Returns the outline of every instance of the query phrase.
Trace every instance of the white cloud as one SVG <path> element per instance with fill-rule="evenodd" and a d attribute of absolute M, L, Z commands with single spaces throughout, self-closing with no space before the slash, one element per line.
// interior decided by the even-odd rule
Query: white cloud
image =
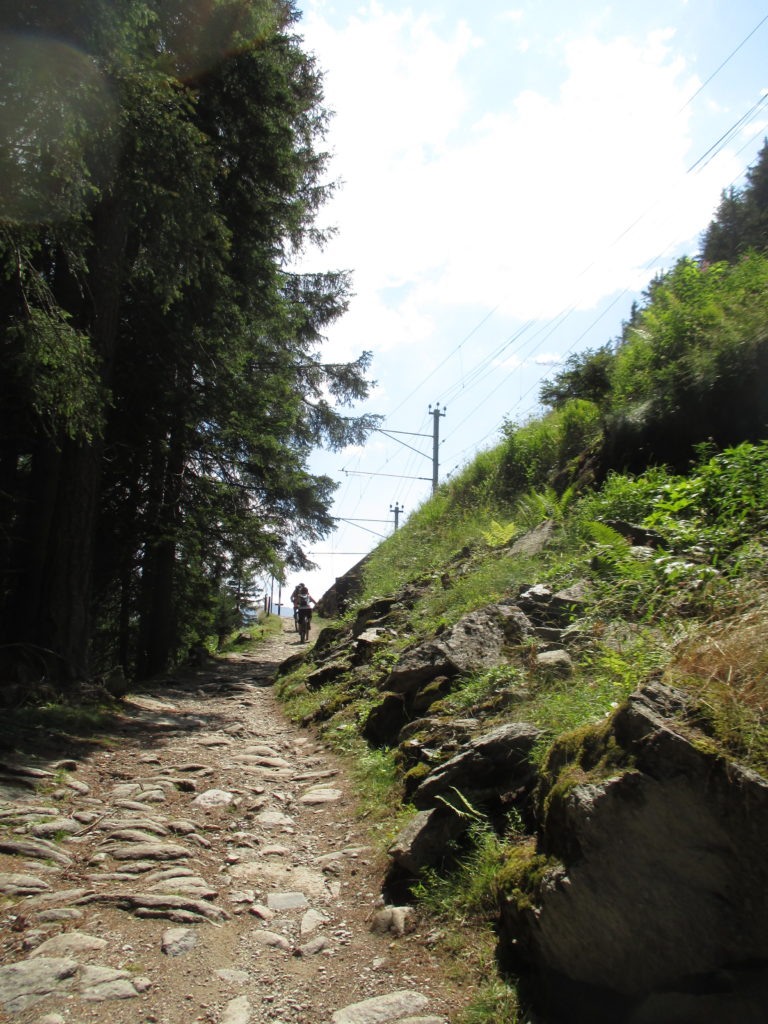
<path fill-rule="evenodd" d="M 323 348 L 323 356 L 330 361 L 344 361 L 356 358 L 363 350 L 383 354 L 403 345 L 416 346 L 430 338 L 434 330 L 434 324 L 430 315 L 407 297 L 394 305 L 388 305 L 383 295 L 373 287 L 366 287 L 361 285 L 358 292 L 352 299 L 347 314 L 329 331 L 329 340 Z M 374 365 L 372 372 L 374 379 L 376 374 Z"/>
<path fill-rule="evenodd" d="M 497 359 L 493 360 L 492 365 L 496 367 L 510 369 L 515 369 L 525 364 L 524 361 L 515 356 L 510 356 L 504 359 Z"/>
<path fill-rule="evenodd" d="M 497 17 L 500 21 L 509 21 L 518 22 L 524 18 L 524 11 L 521 9 L 511 9 L 500 13 Z"/>
<path fill-rule="evenodd" d="M 562 358 L 560 355 L 552 353 L 543 353 L 533 358 L 533 363 L 537 365 L 550 366 L 560 365 L 562 362 Z"/>
<path fill-rule="evenodd" d="M 719 156 L 699 174 L 684 175 L 691 159 L 686 100 L 697 84 L 681 59 L 672 56 L 670 31 L 655 32 L 639 43 L 622 37 L 606 43 L 590 37 L 571 41 L 562 49 L 562 83 L 548 95 L 517 89 L 514 75 L 497 83 L 492 114 L 469 111 L 469 84 L 462 76 L 464 58 L 481 43 L 463 20 L 450 26 L 407 10 L 395 13 L 375 4 L 360 9 L 342 29 L 334 29 L 316 12 L 306 18 L 306 40 L 327 70 L 327 102 L 338 111 L 332 130 L 336 172 L 347 181 L 328 211 L 341 233 L 328 247 L 329 264 L 354 268 L 358 298 L 333 335 L 333 347 L 383 351 L 429 337 L 431 304 L 500 306 L 501 313 L 522 318 L 549 318 L 568 308 L 590 309 L 607 293 L 644 286 L 664 259 L 658 240 L 672 247 L 697 235 L 717 201 L 722 183 L 737 166 L 733 158 Z M 404 289 L 395 297 L 388 288 Z"/>

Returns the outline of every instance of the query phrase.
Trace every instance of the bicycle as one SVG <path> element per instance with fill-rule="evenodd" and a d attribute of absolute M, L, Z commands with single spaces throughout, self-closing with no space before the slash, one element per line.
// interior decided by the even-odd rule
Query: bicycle
<path fill-rule="evenodd" d="M 308 606 L 304 607 L 299 607 L 297 610 L 299 636 L 302 643 L 308 639 L 311 625 L 312 609 Z"/>

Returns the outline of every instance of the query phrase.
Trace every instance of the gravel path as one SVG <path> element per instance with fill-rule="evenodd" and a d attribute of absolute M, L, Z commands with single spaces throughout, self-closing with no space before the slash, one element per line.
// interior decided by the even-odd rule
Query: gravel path
<path fill-rule="evenodd" d="M 410 917 L 398 913 L 378 916 L 379 931 L 372 931 L 383 868 L 354 812 L 354 794 L 341 764 L 318 741 L 286 720 L 270 689 L 278 663 L 300 648 L 288 622 L 282 632 L 251 653 L 234 655 L 128 700 L 114 742 L 73 758 L 68 750 L 35 760 L 4 757 L 0 775 L 0 1019 L 29 1024 L 108 1022 L 115 1024 L 212 1022 L 216 1024 L 447 1024 L 464 998 L 446 979 L 428 934 Z"/>

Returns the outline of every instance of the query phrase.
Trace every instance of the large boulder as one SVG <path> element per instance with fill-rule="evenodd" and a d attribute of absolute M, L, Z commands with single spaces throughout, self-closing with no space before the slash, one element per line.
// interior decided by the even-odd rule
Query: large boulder
<path fill-rule="evenodd" d="M 536 777 L 530 758 L 532 749 L 542 730 L 528 723 L 513 722 L 501 725 L 471 740 L 467 746 L 428 774 L 414 792 L 412 802 L 418 808 L 434 807 L 443 799 L 449 800 L 456 789 L 470 801 L 486 802 L 489 797 L 528 790 Z"/>
<path fill-rule="evenodd" d="M 352 663 L 348 660 L 341 659 L 333 661 L 327 661 L 306 676 L 305 683 L 309 689 L 317 689 L 337 680 L 352 668 Z"/>
<path fill-rule="evenodd" d="M 507 651 L 510 645 L 518 644 L 532 634 L 532 627 L 526 616 L 514 605 L 492 604 L 470 613 L 439 635 L 405 652 L 384 681 L 383 688 L 389 691 L 412 694 L 426 683 L 439 676 L 450 677 L 496 666 L 507 660 Z"/>
<path fill-rule="evenodd" d="M 555 865 L 527 891 L 512 891 L 502 907 L 502 946 L 538 971 L 548 995 L 547 1020 L 615 1024 L 649 1020 L 644 1005 L 659 1023 L 709 1020 L 704 994 L 730 986 L 728 971 L 747 971 L 756 990 L 766 987 L 766 970 L 754 981 L 755 964 L 768 965 L 768 861 L 768 781 L 719 755 L 713 742 L 692 728 L 693 710 L 682 693 L 655 682 L 637 692 L 609 723 L 584 734 L 579 744 L 571 737 L 556 745 L 544 770 L 549 782 L 541 790 L 538 853 Z M 695 994 L 700 1013 L 680 1018 L 674 1006 L 691 1004 L 679 994 Z M 721 1021 L 753 1019 L 723 1013 Z"/>
<path fill-rule="evenodd" d="M 385 621 L 397 605 L 398 601 L 397 597 L 379 599 L 357 611 L 352 627 L 352 633 L 356 638 L 362 634 L 374 623 L 378 624 Z"/>
<path fill-rule="evenodd" d="M 540 554 L 549 544 L 555 533 L 555 523 L 551 520 L 546 520 L 514 541 L 507 553 L 509 557 L 523 556 L 530 557 Z"/>
<path fill-rule="evenodd" d="M 411 874 L 417 874 L 422 868 L 438 864 L 446 857 L 450 849 L 450 843 L 468 829 L 468 820 L 446 807 L 442 807 L 418 812 L 398 835 L 387 852 L 398 867 Z"/>

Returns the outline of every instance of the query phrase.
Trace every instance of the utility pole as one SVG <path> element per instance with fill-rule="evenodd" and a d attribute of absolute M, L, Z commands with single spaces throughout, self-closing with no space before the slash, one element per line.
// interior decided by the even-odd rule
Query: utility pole
<path fill-rule="evenodd" d="M 432 494 L 436 492 L 438 486 L 439 464 L 439 420 L 446 415 L 446 407 L 442 411 L 438 402 L 434 409 L 429 405 L 429 412 L 433 418 L 433 449 L 432 462 L 433 466 L 432 485 Z"/>
<path fill-rule="evenodd" d="M 437 490 L 439 471 L 439 418 L 446 416 L 446 406 L 441 410 L 439 402 L 433 410 L 430 403 L 429 412 L 433 418 L 433 431 L 431 435 L 407 431 L 401 431 L 387 430 L 383 428 L 375 428 L 380 432 L 427 459 L 431 457 L 427 454 L 394 436 L 396 434 L 407 434 L 417 437 L 432 437 L 433 444 L 432 459 L 432 494 Z M 418 476 L 409 476 L 402 474 L 360 471 L 343 469 L 345 475 L 388 476 L 396 477 L 403 479 L 430 480 L 430 478 Z"/>
<path fill-rule="evenodd" d="M 400 514 L 404 511 L 404 506 L 399 506 L 397 502 L 394 507 L 390 505 L 389 510 L 394 513 L 394 531 L 398 530 L 399 522 L 399 518 Z"/>

